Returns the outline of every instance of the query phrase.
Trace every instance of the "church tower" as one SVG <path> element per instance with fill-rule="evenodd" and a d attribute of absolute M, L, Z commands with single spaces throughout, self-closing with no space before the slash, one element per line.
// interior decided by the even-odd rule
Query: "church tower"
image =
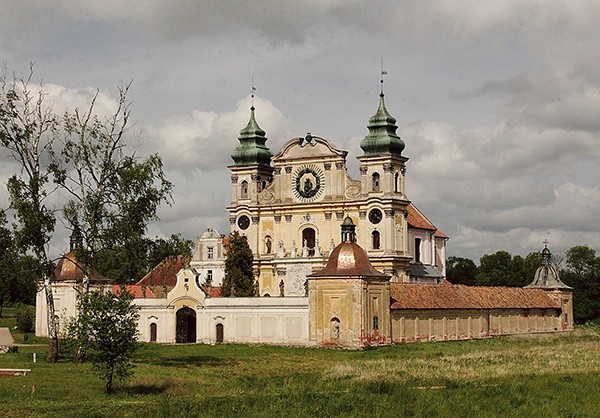
<path fill-rule="evenodd" d="M 368 128 L 369 132 L 359 145 L 365 154 L 357 158 L 360 162 L 361 186 L 361 196 L 365 201 L 366 210 L 361 214 L 359 227 L 363 232 L 363 240 L 367 229 L 370 242 L 360 242 L 367 249 L 369 256 L 373 261 L 375 267 L 392 276 L 392 281 L 409 282 L 409 267 L 408 230 L 407 219 L 409 202 L 405 193 L 405 163 L 409 159 L 401 154 L 406 145 L 396 133 L 396 119 L 390 115 L 385 105 L 382 81 L 382 87 L 377 111 L 369 120 Z"/>
<path fill-rule="evenodd" d="M 272 181 L 273 169 L 271 165 L 272 153 L 266 145 L 267 140 L 265 131 L 260 128 L 255 118 L 255 109 L 253 104 L 250 109 L 250 118 L 246 127 L 240 131 L 239 144 L 231 154 L 234 164 L 228 167 L 231 171 L 232 192 L 231 203 L 227 208 L 232 230 L 236 228 L 236 224 L 242 234 L 258 236 L 259 213 L 255 210 L 258 204 L 258 194 Z"/>

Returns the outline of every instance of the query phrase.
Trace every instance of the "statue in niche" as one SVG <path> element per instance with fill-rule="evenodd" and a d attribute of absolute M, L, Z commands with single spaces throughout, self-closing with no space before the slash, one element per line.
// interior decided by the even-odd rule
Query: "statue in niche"
<path fill-rule="evenodd" d="M 294 258 L 297 257 L 297 250 L 296 245 L 294 239 L 292 242 L 292 246 L 291 250 L 290 257 Z"/>
<path fill-rule="evenodd" d="M 335 248 L 335 244 L 334 239 L 331 239 L 329 249 L 330 255 L 331 253 L 334 249 Z"/>
<path fill-rule="evenodd" d="M 282 278 L 279 284 L 280 295 L 280 297 L 284 297 L 285 289 L 285 284 L 283 279 Z"/>
<path fill-rule="evenodd" d="M 309 255 L 309 249 L 307 244 L 307 240 L 305 238 L 303 241 L 302 253 L 302 257 L 308 257 Z"/>
<path fill-rule="evenodd" d="M 271 244 L 272 246 L 271 240 L 269 237 L 266 241 L 266 254 L 270 254 L 271 252 Z"/>
<path fill-rule="evenodd" d="M 331 321 L 331 323 L 332 328 L 331 329 L 331 338 L 335 340 L 339 339 L 340 333 L 340 324 L 339 319 L 338 321 L 337 318 Z"/>
<path fill-rule="evenodd" d="M 278 244 L 277 255 L 277 257 L 281 258 L 285 257 L 285 251 L 284 244 L 283 240 L 280 240 Z"/>

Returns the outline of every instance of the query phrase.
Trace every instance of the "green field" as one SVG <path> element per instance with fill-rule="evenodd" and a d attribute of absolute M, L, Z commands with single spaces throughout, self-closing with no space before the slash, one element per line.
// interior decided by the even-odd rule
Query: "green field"
<path fill-rule="evenodd" d="M 507 337 L 476 341 L 408 344 L 361 351 L 233 345 L 142 345 L 135 356 L 135 376 L 117 387 L 117 393 L 109 397 L 103 393 L 103 382 L 92 372 L 89 364 L 76 365 L 66 358 L 57 364 L 44 364 L 46 346 L 21 346 L 18 353 L 0 355 L 0 368 L 31 368 L 31 373 L 24 377 L 0 377 L 0 416 L 16 417 L 35 416 L 113 416 L 149 417 L 160 416 L 331 416 L 558 417 L 585 417 L 600 416 L 600 326 L 581 326 L 571 335 L 544 335 L 536 337 Z M 38 352 L 38 363 L 32 363 L 32 352 Z"/>

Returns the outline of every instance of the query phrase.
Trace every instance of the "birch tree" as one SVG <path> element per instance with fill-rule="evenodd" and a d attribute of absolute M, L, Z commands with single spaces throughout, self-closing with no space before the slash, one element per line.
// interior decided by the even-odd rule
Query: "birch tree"
<path fill-rule="evenodd" d="M 18 222 L 15 237 L 17 243 L 24 251 L 29 252 L 39 261 L 41 267 L 40 278 L 46 301 L 49 344 L 48 362 L 56 362 L 58 358 L 58 341 L 56 325 L 54 320 L 55 312 L 51 284 L 54 272 L 53 265 L 48 255 L 47 247 L 55 227 L 56 218 L 52 209 L 46 205 L 48 196 L 54 191 L 50 179 L 51 171 L 47 162 L 54 158 L 53 146 L 58 134 L 58 120 L 52 109 L 44 105 L 46 95 L 42 89 L 34 89 L 30 87 L 33 68 L 26 79 L 9 78 L 5 67 L 0 78 L 0 142 L 2 146 L 19 165 L 19 171 L 10 177 L 7 184 L 11 208 L 14 212 Z"/>
<path fill-rule="evenodd" d="M 139 159 L 135 150 L 129 151 L 127 142 L 133 138 L 127 94 L 131 85 L 119 89 L 118 104 L 112 115 L 102 118 L 96 114 L 96 103 L 99 93 L 95 94 L 88 108 L 84 111 L 77 109 L 64 115 L 64 136 L 61 153 L 57 156 L 54 166 L 56 183 L 66 190 L 70 197 L 63 210 L 64 218 L 71 229 L 78 231 L 82 238 L 82 246 L 76 252 L 77 257 L 84 267 L 82 293 L 88 292 L 93 269 L 97 268 L 100 254 L 129 244 L 133 246 L 142 238 L 150 221 L 157 219 L 156 211 L 161 203 L 169 203 L 172 184 L 165 179 L 161 158 L 156 154 Z"/>

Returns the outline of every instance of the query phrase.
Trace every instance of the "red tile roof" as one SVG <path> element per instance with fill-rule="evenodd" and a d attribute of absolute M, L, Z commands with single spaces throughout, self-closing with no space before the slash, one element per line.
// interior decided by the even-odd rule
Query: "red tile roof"
<path fill-rule="evenodd" d="M 528 289 L 508 287 L 493 287 L 440 284 L 435 285 L 417 284 L 391 283 L 390 288 L 392 300 L 391 309 L 496 309 L 511 308 L 520 309 L 533 308 L 560 308 L 559 304 L 544 291 L 537 289 Z"/>
<path fill-rule="evenodd" d="M 158 298 L 166 297 L 167 293 L 175 287 L 177 280 L 177 273 L 186 265 L 186 260 L 184 256 L 179 256 L 175 257 L 170 257 L 166 258 L 140 280 L 135 285 L 145 286 Z"/>
<path fill-rule="evenodd" d="M 83 264 L 78 261 L 77 260 L 74 252 L 71 251 L 61 257 L 56 266 L 55 271 L 55 281 L 59 282 L 64 281 L 82 282 L 83 276 Z M 111 281 L 96 271 L 93 271 L 90 281 L 92 283 L 103 282 L 107 282 Z"/>
<path fill-rule="evenodd" d="M 153 293 L 151 289 L 141 285 L 113 285 L 112 289 L 112 293 L 118 296 L 121 292 L 124 289 L 130 293 L 136 298 L 156 298 L 155 294 Z"/>
<path fill-rule="evenodd" d="M 410 227 L 432 231 L 435 231 L 434 237 L 448 238 L 445 234 L 437 229 L 412 203 L 408 204 L 408 214 L 407 221 Z"/>

